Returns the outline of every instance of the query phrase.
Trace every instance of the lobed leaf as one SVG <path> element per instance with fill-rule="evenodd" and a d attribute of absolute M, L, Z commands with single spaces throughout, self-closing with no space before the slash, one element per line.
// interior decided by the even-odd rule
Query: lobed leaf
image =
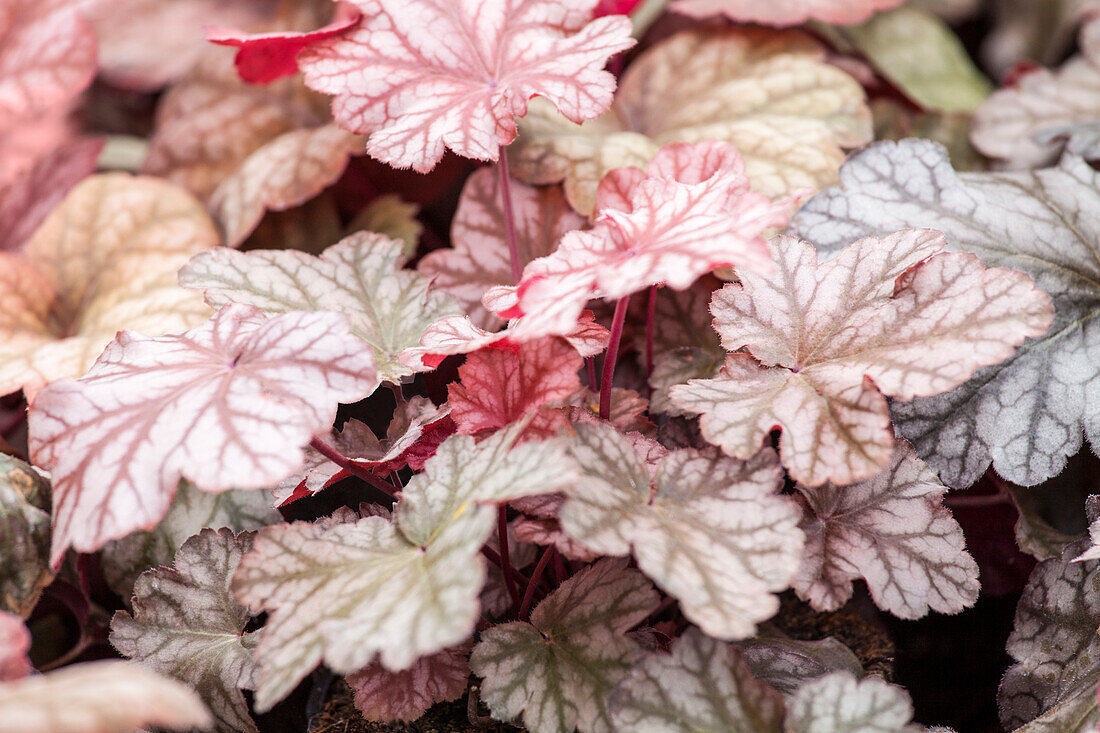
<path fill-rule="evenodd" d="M 756 453 L 772 429 L 781 428 L 780 455 L 793 478 L 808 485 L 851 483 L 877 473 L 888 465 L 895 443 L 884 393 L 902 400 L 945 392 L 966 381 L 981 366 L 995 364 L 1012 355 L 1025 338 L 1043 335 L 1051 321 L 1050 299 L 1026 275 L 1006 269 L 985 269 L 973 254 L 935 254 L 944 244 L 942 235 L 928 230 L 903 230 L 881 239 L 867 238 L 850 245 L 835 259 L 820 264 L 810 244 L 782 236 L 771 241 L 775 275 L 740 272 L 741 283 L 728 285 L 714 295 L 711 309 L 724 347 L 732 352 L 718 376 L 671 388 L 670 395 L 675 406 L 701 415 L 702 435 L 735 457 L 747 458 Z"/>
<path fill-rule="evenodd" d="M 339 402 L 353 402 L 370 394 L 378 384 L 368 348 L 348 333 L 346 316 L 333 313 L 290 313 L 267 320 L 252 306 L 232 305 L 221 309 L 209 323 L 180 335 L 153 338 L 122 331 L 83 379 L 54 381 L 40 393 L 29 414 L 29 447 L 35 463 L 52 471 L 54 495 L 52 563 L 56 568 L 69 545 L 86 552 L 138 529 L 150 529 L 162 519 L 182 477 L 206 491 L 219 492 L 235 488 L 263 488 L 281 479 L 303 463 L 303 445 L 330 428 Z"/>
<path fill-rule="evenodd" d="M 997 472 L 1017 485 L 1033 485 L 1057 474 L 1081 445 L 1083 432 L 1095 444 L 1100 410 L 1095 404 L 1100 386 L 1090 355 L 1097 336 L 1094 316 L 1100 311 L 1100 266 L 1096 265 L 1100 243 L 1100 221 L 1092 213 L 1100 208 L 1100 175 L 1079 158 L 1068 154 L 1058 167 L 1032 172 L 1006 173 L 955 173 L 942 147 L 926 141 L 911 140 L 876 144 L 853 158 L 842 171 L 842 187 L 816 197 L 797 214 L 792 230 L 816 243 L 823 253 L 835 253 L 851 238 L 891 231 L 900 226 L 934 226 L 945 233 L 949 248 L 976 253 L 986 265 L 1017 269 L 1034 277 L 1037 286 L 1051 295 L 1055 310 L 1054 324 L 1044 336 L 1028 341 L 1006 362 L 978 371 L 970 381 L 945 395 L 894 404 L 892 410 L 899 434 L 912 442 L 948 486 L 961 487 L 974 483 L 991 463 Z"/>
<path fill-rule="evenodd" d="M 482 633 L 469 662 L 474 673 L 483 678 L 481 696 L 496 719 L 509 721 L 523 713 L 524 727 L 533 733 L 567 733 L 577 728 L 581 733 L 595 733 L 614 730 L 607 703 L 608 694 L 644 652 L 638 644 L 625 633 L 657 608 L 659 595 L 639 572 L 627 568 L 626 560 L 603 559 L 573 575 L 536 606 L 529 621 L 498 625 Z"/>
<path fill-rule="evenodd" d="M 462 648 L 452 648 L 418 659 L 409 669 L 395 672 L 389 670 L 377 661 L 347 676 L 347 681 L 354 692 L 354 703 L 367 720 L 380 722 L 411 721 L 421 717 L 434 703 L 458 700 L 466 691 L 470 672 L 468 661 L 469 645 Z"/>
<path fill-rule="evenodd" d="M 922 726 L 907 726 L 913 715 L 913 708 L 908 696 L 903 690 L 886 682 L 880 678 L 872 676 L 859 680 L 849 672 L 835 672 L 801 686 L 789 700 L 786 730 L 790 733 L 914 733 L 925 730 Z"/>
<path fill-rule="evenodd" d="M 596 1 L 528 0 L 452 4 L 449 0 L 354 0 L 365 16 L 354 29 L 305 49 L 297 58 L 308 85 L 335 98 L 332 109 L 340 126 L 358 133 L 370 133 L 367 149 L 372 156 L 395 167 L 427 172 L 440 160 L 446 147 L 461 155 L 481 160 L 497 160 L 499 148 L 516 137 L 514 117 L 525 115 L 529 98 L 544 96 L 575 123 L 596 116 L 610 107 L 615 82 L 603 67 L 609 57 L 633 45 L 629 20 L 617 15 L 587 22 Z"/>
<path fill-rule="evenodd" d="M 808 188 L 816 189 L 835 183 L 837 170 L 844 157 L 841 148 L 862 145 L 871 139 L 870 116 L 860 84 L 841 70 L 824 63 L 824 47 L 800 32 L 744 28 L 709 29 L 681 32 L 654 45 L 636 58 L 624 73 L 612 110 L 578 127 L 544 104 L 533 100 L 528 116 L 519 122 L 520 136 L 508 151 L 514 175 L 532 184 L 564 182 L 567 197 L 575 209 L 587 215 L 595 209 L 597 184 L 609 170 L 626 166 L 644 166 L 662 146 L 675 142 L 725 141 L 740 151 L 753 189 L 776 200 Z"/>
<path fill-rule="evenodd" d="M 569 451 L 580 467 L 581 478 L 565 488 L 566 500 L 558 516 L 563 530 L 590 550 L 607 555 L 634 554 L 639 568 L 663 589 L 680 600 L 684 615 L 713 637 L 742 638 L 752 635 L 756 623 L 774 615 L 780 605 L 775 593 L 788 587 L 797 569 L 802 546 L 797 510 L 791 501 L 776 494 L 781 485 L 781 471 L 774 452 L 764 450 L 748 462 L 690 450 L 673 451 L 657 463 L 652 473 L 630 443 L 607 425 L 575 425 L 577 436 Z"/>
<path fill-rule="evenodd" d="M 196 691 L 215 717 L 215 730 L 224 733 L 249 733 L 257 731 L 240 690 L 253 688 L 255 671 L 251 653 L 258 643 L 259 631 L 245 633 L 244 629 L 251 617 L 250 610 L 235 601 L 230 591 L 230 582 L 243 556 L 252 549 L 253 536 L 247 532 L 238 536 L 228 529 L 205 529 L 185 542 L 174 558 L 173 567 L 156 567 L 142 574 L 134 588 L 133 615 L 117 610 L 111 622 L 110 643 L 122 654 L 161 674 L 178 679 Z"/>
<path fill-rule="evenodd" d="M 943 613 L 957 613 L 978 600 L 978 566 L 966 551 L 962 529 L 941 502 L 948 488 L 939 483 L 934 472 L 916 456 L 911 446 L 901 441 L 885 470 L 867 479 L 847 486 L 796 487 L 805 499 L 805 512 L 800 526 L 807 538 L 801 567 L 793 582 L 794 589 L 818 611 L 831 611 L 840 608 L 852 595 L 851 581 L 864 579 L 877 606 L 902 618 L 919 618 L 931 610 Z"/>
<path fill-rule="evenodd" d="M 52 580 L 54 575 L 49 566 L 48 558 L 51 534 L 50 523 L 50 483 L 29 464 L 10 456 L 0 454 L 0 618 L 6 611 L 27 618 L 34 608 L 42 591 Z"/>

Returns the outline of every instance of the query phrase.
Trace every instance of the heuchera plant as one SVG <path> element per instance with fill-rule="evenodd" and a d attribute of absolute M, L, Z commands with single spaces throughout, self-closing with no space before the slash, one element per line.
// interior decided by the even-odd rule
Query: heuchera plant
<path fill-rule="evenodd" d="M 454 731 L 508 724 L 536 733 L 924 731 L 932 723 L 970 724 L 958 711 L 915 705 L 886 653 L 868 650 L 886 620 L 963 613 L 984 596 L 1019 594 L 997 706 L 1005 730 L 1094 732 L 1100 724 L 1100 489 L 1095 459 L 1100 427 L 1100 5 L 1049 2 L 1053 55 L 1077 32 L 1080 46 L 1058 70 L 1019 66 L 997 92 L 948 24 L 983 11 L 974 0 L 579 0 L 6 0 L 0 11 L 0 729 L 17 733 L 122 733 L 148 728 L 236 733 L 303 730 L 327 697 L 347 696 L 364 719 L 390 725 L 443 714 Z M 998 2 L 982 52 L 993 69 L 1024 60 L 1021 25 L 1044 0 L 1020 0 L 1017 19 Z"/>

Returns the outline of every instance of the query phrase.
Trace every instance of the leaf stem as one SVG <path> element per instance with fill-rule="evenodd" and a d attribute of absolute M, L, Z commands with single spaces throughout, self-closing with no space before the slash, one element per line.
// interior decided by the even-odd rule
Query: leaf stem
<path fill-rule="evenodd" d="M 508 535 L 507 512 L 506 506 L 502 505 L 498 509 L 497 527 L 498 531 L 499 562 L 504 578 L 507 591 L 512 601 L 512 609 L 518 609 L 521 601 L 517 585 L 513 575 L 510 560 L 510 553 L 508 545 Z"/>
<path fill-rule="evenodd" d="M 509 171 L 505 148 L 502 144 L 499 148 L 498 158 L 499 188 L 502 201 L 506 239 L 508 245 L 511 268 L 514 284 L 518 284 L 522 277 L 523 264 L 520 259 Z"/>
<path fill-rule="evenodd" d="M 588 390 L 593 393 L 597 393 L 599 390 L 599 386 L 597 376 L 596 366 L 594 357 L 589 357 L 585 359 L 586 363 L 588 378 Z"/>
<path fill-rule="evenodd" d="M 309 444 L 322 455 L 349 473 L 361 479 L 374 488 L 382 492 L 391 500 L 396 498 L 394 489 L 367 469 L 357 464 L 318 438 L 313 438 Z"/>
<path fill-rule="evenodd" d="M 518 616 L 520 620 L 527 620 L 529 611 L 533 601 L 535 589 L 548 564 L 556 550 L 555 546 L 551 545 L 545 548 L 538 562 L 533 570 L 525 591 L 522 602 L 519 607 Z"/>
<path fill-rule="evenodd" d="M 645 352 L 646 376 L 646 395 L 648 400 L 651 397 L 652 389 L 650 385 L 650 380 L 652 376 L 654 366 L 653 355 L 654 327 L 657 293 L 658 285 L 652 285 L 649 290 L 647 308 Z"/>
<path fill-rule="evenodd" d="M 609 344 L 605 355 L 600 385 L 601 387 L 599 414 L 602 420 L 610 420 L 611 397 L 612 385 L 616 362 L 630 296 L 628 295 L 619 299 L 616 304 L 613 319 Z"/>

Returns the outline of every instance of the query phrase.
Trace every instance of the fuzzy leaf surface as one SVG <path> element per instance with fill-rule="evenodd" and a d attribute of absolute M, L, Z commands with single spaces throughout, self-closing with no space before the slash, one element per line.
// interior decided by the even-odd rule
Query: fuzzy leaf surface
<path fill-rule="evenodd" d="M 152 338 L 124 331 L 108 347 L 84 379 L 55 381 L 40 393 L 29 415 L 30 449 L 34 462 L 52 472 L 54 532 L 51 563 L 56 566 L 69 546 L 88 552 L 137 529 L 151 529 L 164 517 L 181 477 L 210 492 L 269 486 L 302 465 L 304 447 L 314 436 L 326 433 L 335 418 L 338 402 L 352 403 L 372 393 L 377 384 L 369 349 L 348 332 L 347 318 L 339 314 L 294 312 L 267 320 L 251 305 L 230 305 L 218 312 L 209 323 L 180 335 Z"/>
<path fill-rule="evenodd" d="M 442 249 L 427 254 L 416 267 L 419 271 L 433 278 L 433 287 L 455 295 L 476 326 L 491 330 L 503 325 L 504 320 L 487 310 L 481 303 L 482 296 L 492 286 L 513 284 L 497 170 L 484 167 L 471 174 L 463 188 L 451 230 L 452 249 Z M 511 191 L 520 261 L 523 266 L 537 258 L 552 254 L 564 233 L 583 228 L 586 220 L 570 208 L 560 187 L 534 187 L 512 180 Z"/>
<path fill-rule="evenodd" d="M 51 533 L 50 524 L 50 483 L 30 465 L 11 456 L 0 454 L 0 610 L 26 617 L 30 615 L 42 591 L 54 578 L 48 562 Z"/>
<path fill-rule="evenodd" d="M 680 600 L 684 615 L 713 637 L 742 638 L 752 635 L 756 623 L 771 617 L 779 609 L 775 593 L 786 588 L 796 572 L 802 548 L 797 509 L 790 500 L 777 495 L 782 470 L 773 451 L 763 451 L 747 462 L 729 458 L 713 450 L 709 455 L 690 450 L 675 451 L 660 460 L 653 473 L 629 442 L 607 425 L 575 425 L 577 437 L 569 451 L 580 467 L 581 478 L 566 489 L 567 500 L 558 515 L 564 532 L 599 554 L 624 555 L 633 552 L 639 568 L 663 589 Z"/>
<path fill-rule="evenodd" d="M 4 721 L 5 733 L 86 733 L 90 730 L 100 733 L 132 733 L 137 729 L 152 727 L 184 731 L 196 728 L 211 728 L 214 720 L 196 693 L 184 684 L 162 676 L 136 663 L 111 660 L 91 662 L 68 666 L 45 675 L 31 676 L 15 682 L 0 685 L 0 718 Z"/>
<path fill-rule="evenodd" d="M 737 22 L 762 24 L 782 27 L 802 24 L 810 20 L 817 20 L 827 24 L 844 25 L 863 22 L 876 12 L 900 5 L 905 0 L 673 0 L 670 10 L 696 18 L 705 18 L 721 15 Z"/>
<path fill-rule="evenodd" d="M 376 659 L 393 672 L 408 669 L 418 659 L 464 641 L 473 630 L 480 608 L 478 597 L 487 575 L 479 550 L 495 526 L 496 510 L 492 503 L 523 495 L 553 492 L 574 476 L 562 467 L 564 448 L 558 441 L 531 442 L 509 449 L 524 426 L 520 423 L 476 445 L 470 436 L 450 437 L 405 488 L 392 520 L 378 515 L 336 524 L 298 522 L 265 528 L 257 537 L 255 551 L 244 559 L 234 581 L 234 593 L 249 607 L 271 613 L 258 652 L 257 706 L 264 711 L 284 696 L 321 661 L 335 671 L 347 674 L 364 667 Z"/>
<path fill-rule="evenodd" d="M 786 727 L 787 733 L 915 733 L 925 728 L 907 725 L 913 716 L 913 708 L 908 696 L 902 689 L 888 683 L 878 677 L 870 676 L 860 680 L 848 672 L 835 672 L 803 685 L 789 700 Z"/>
<path fill-rule="evenodd" d="M 196 295 L 177 287 L 176 272 L 190 256 L 218 244 L 216 229 L 199 202 L 174 185 L 155 179 L 118 173 L 92 176 L 76 186 L 42 223 L 19 256 L 0 251 L 0 394 L 23 389 L 30 398 L 45 384 L 57 378 L 82 376 L 119 330 L 132 329 L 151 334 L 180 331 L 202 322 L 211 312 Z"/>
<path fill-rule="evenodd" d="M 370 346 L 380 378 L 394 383 L 413 372 L 396 359 L 402 349 L 416 345 L 425 329 L 439 318 L 458 313 L 458 306 L 448 294 L 429 292 L 429 279 L 420 274 L 401 269 L 406 259 L 401 243 L 377 233 L 358 232 L 325 250 L 320 256 L 285 250 L 261 250 L 244 253 L 222 248 L 192 259 L 180 272 L 180 283 L 187 288 L 204 289 L 207 302 L 217 308 L 227 303 L 248 303 L 270 315 L 298 310 L 311 311 L 329 310 L 347 314 L 351 319 L 352 332 Z"/>
<path fill-rule="evenodd" d="M 525 728 L 533 733 L 568 733 L 576 729 L 583 733 L 601 733 L 614 730 L 607 704 L 608 694 L 643 654 L 642 648 L 625 633 L 657 608 L 659 596 L 642 574 L 626 567 L 626 560 L 603 559 L 572 576 L 536 606 L 529 621 L 499 625 L 483 632 L 470 660 L 472 671 L 483 679 L 481 696 L 497 720 L 510 720 L 522 714 Z"/>
<path fill-rule="evenodd" d="M 801 527 L 807 537 L 802 565 L 792 585 L 800 596 L 820 611 L 838 610 L 852 595 L 852 580 L 865 579 L 877 606 L 901 618 L 916 619 L 933 610 L 942 613 L 957 613 L 976 601 L 979 589 L 977 564 L 966 551 L 962 529 L 941 502 L 947 489 L 907 443 L 900 442 L 885 470 L 863 481 L 840 487 L 827 483 L 815 488 L 801 485 L 797 487 L 805 500 L 805 511 Z"/>
<path fill-rule="evenodd" d="M 877 143 L 853 158 L 842 171 L 842 186 L 814 198 L 796 216 L 792 229 L 816 244 L 824 255 L 835 253 L 854 237 L 877 235 L 907 226 L 934 226 L 946 235 L 949 248 L 976 253 L 986 266 L 1007 267 L 1027 273 L 1053 300 L 1056 320 L 1043 337 L 1028 341 L 1006 362 L 978 371 L 970 381 L 945 395 L 892 405 L 899 435 L 911 441 L 949 487 L 965 487 L 976 481 L 991 463 L 999 474 L 1015 484 L 1033 485 L 1059 473 L 1068 457 L 1079 451 L 1084 433 L 1095 446 L 1100 430 L 1100 379 L 1093 356 L 1100 338 L 1100 217 L 1100 174 L 1079 158 L 1068 154 L 1057 168 L 1015 173 L 955 173 L 943 148 L 927 141 L 909 140 L 898 143 Z"/>
<path fill-rule="evenodd" d="M 257 730 L 240 689 L 252 689 L 255 671 L 252 655 L 260 632 L 243 632 L 252 614 L 235 600 L 230 591 L 230 581 L 242 558 L 252 547 L 253 536 L 246 533 L 236 537 L 230 529 L 218 530 L 205 529 L 186 542 L 174 558 L 173 567 L 156 567 L 143 574 L 134 588 L 133 615 L 118 610 L 112 619 L 110 641 L 121 654 L 161 674 L 178 679 L 197 691 L 216 719 L 216 730 L 222 733 L 250 733 Z"/>
<path fill-rule="evenodd" d="M 728 285 L 714 295 L 711 311 L 726 350 L 748 350 L 730 355 L 718 377 L 671 388 L 671 398 L 678 407 L 701 415 L 703 436 L 733 456 L 745 458 L 755 454 L 772 428 L 781 427 L 780 456 L 793 478 L 808 485 L 851 483 L 879 472 L 888 465 L 895 443 L 884 393 L 902 400 L 944 392 L 966 381 L 980 367 L 1010 357 L 1026 337 L 1043 334 L 1051 322 L 1051 300 L 1024 274 L 1002 269 L 987 269 L 971 254 L 937 254 L 944 237 L 930 230 L 903 230 L 881 239 L 867 238 L 850 245 L 835 259 L 820 264 L 813 247 L 790 236 L 771 240 L 775 274 L 766 277 L 751 271 L 741 272 L 741 283 Z"/>
<path fill-rule="evenodd" d="M 1022 728 L 1033 733 L 1054 733 L 1058 731 L 1082 731 L 1095 727 L 1100 720 L 1100 710 L 1097 706 L 1097 688 L 1100 678 L 1100 596 L 1096 589 L 1100 579 L 1100 564 L 1096 561 L 1072 562 L 1072 558 L 1088 547 L 1089 540 L 1083 539 L 1066 547 L 1062 556 L 1043 561 L 1033 570 L 1017 607 L 1013 628 L 1007 644 L 1007 651 L 1017 663 L 1006 672 L 998 692 L 998 703 L 1002 725 L 1011 730 Z"/>
<path fill-rule="evenodd" d="M 685 31 L 653 45 L 632 62 L 623 76 L 611 111 L 577 127 L 545 104 L 533 101 L 529 115 L 520 121 L 520 136 L 508 150 L 514 176 L 537 185 L 563 181 L 569 202 L 584 215 L 594 212 L 597 185 L 607 171 L 624 166 L 644 166 L 662 146 L 675 142 L 725 141 L 741 153 L 753 189 L 776 200 L 807 188 L 818 189 L 836 182 L 836 172 L 844 157 L 841 148 L 862 145 L 871 139 L 870 115 L 861 86 L 843 71 L 824 62 L 824 47 L 800 32 L 742 28 Z"/>
<path fill-rule="evenodd" d="M 610 704 L 614 730 L 644 733 L 663 733 L 667 731 L 744 731 L 748 733 L 783 733 L 784 704 L 782 697 L 768 685 L 753 678 L 738 648 L 706 636 L 696 629 L 689 629 L 673 644 L 671 654 L 651 653 L 634 666 L 612 694 Z"/>
<path fill-rule="evenodd" d="M 469 644 L 462 648 L 453 648 L 420 658 L 408 669 L 396 672 L 391 671 L 377 661 L 347 676 L 347 681 L 353 690 L 355 705 L 367 720 L 380 722 L 413 721 L 420 717 L 435 703 L 457 700 L 466 692 L 470 671 L 468 662 Z"/>
<path fill-rule="evenodd" d="M 440 160 L 446 147 L 470 159 L 497 160 L 499 148 L 516 137 L 515 117 L 525 115 L 530 97 L 546 96 L 566 117 L 578 123 L 604 112 L 610 105 L 616 81 L 603 67 L 609 57 L 633 45 L 630 20 L 618 15 L 587 22 L 596 1 L 568 2 L 561 0 L 491 0 L 484 2 L 437 0 L 355 0 L 365 15 L 358 25 L 341 36 L 313 45 L 297 57 L 309 87 L 334 96 L 333 111 L 338 123 L 347 130 L 370 134 L 367 150 L 374 157 L 393 166 L 427 172 Z"/>

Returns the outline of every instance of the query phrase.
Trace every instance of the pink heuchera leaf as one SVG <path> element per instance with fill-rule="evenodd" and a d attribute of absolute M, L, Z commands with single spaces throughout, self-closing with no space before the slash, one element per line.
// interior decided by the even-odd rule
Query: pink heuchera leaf
<path fill-rule="evenodd" d="M 31 644 L 31 636 L 21 617 L 15 614 L 5 611 L 0 611 L 0 682 L 8 682 L 20 679 L 31 673 L 32 667 L 28 655 Z"/>
<path fill-rule="evenodd" d="M 846 486 L 823 485 L 819 487 L 797 486 L 804 499 L 804 516 L 800 526 L 807 538 L 800 570 L 792 582 L 793 588 L 817 610 L 830 611 L 841 607 L 852 595 L 852 581 L 864 578 L 877 606 L 901 618 L 914 619 L 925 615 L 930 609 L 942 613 L 956 613 L 973 604 L 979 592 L 978 566 L 966 550 L 962 529 L 941 502 L 947 488 L 938 481 L 934 472 L 918 458 L 909 444 L 901 441 L 886 469 L 868 479 Z"/>
<path fill-rule="evenodd" d="M 449 384 L 448 394 L 452 417 L 457 424 L 459 433 L 474 435 L 501 428 L 530 414 L 535 415 L 524 432 L 524 439 L 551 437 L 567 423 L 563 414 L 547 404 L 563 401 L 579 389 L 580 383 L 577 372 L 583 365 L 583 358 L 563 339 L 550 337 L 521 344 L 514 348 L 486 348 L 473 353 L 459 370 L 460 383 Z"/>
<path fill-rule="evenodd" d="M 440 160 L 446 147 L 465 157 L 496 161 L 500 149 L 516 137 L 515 117 L 525 115 L 529 98 L 542 95 L 552 101 L 563 115 L 578 123 L 609 109 L 615 84 L 614 77 L 602 69 L 609 56 L 632 46 L 631 25 L 626 17 L 614 16 L 588 21 L 596 0 L 491 0 L 455 4 L 452 0 L 355 0 L 365 15 L 356 28 L 304 50 L 298 60 L 309 87 L 334 96 L 333 110 L 337 122 L 356 133 L 371 133 L 367 150 L 373 156 L 394 166 L 427 172 Z"/>
<path fill-rule="evenodd" d="M 474 171 L 464 186 L 451 230 L 452 249 L 442 249 L 428 254 L 418 263 L 417 270 L 433 278 L 433 287 L 451 293 L 463 304 L 475 325 L 493 330 L 503 324 L 503 319 L 481 304 L 482 298 L 490 287 L 513 283 L 501 201 L 498 172 L 489 167 Z M 566 231 L 583 228 L 587 220 L 571 209 L 560 186 L 534 187 L 512 180 L 511 192 L 520 260 L 523 265 L 539 257 L 550 254 Z"/>
<path fill-rule="evenodd" d="M 420 717 L 435 703 L 456 700 L 465 693 L 470 673 L 468 659 L 470 646 L 449 649 L 418 659 L 407 671 L 390 671 L 377 661 L 347 676 L 347 682 L 353 688 L 355 705 L 368 720 L 381 722 L 411 721 Z"/>
<path fill-rule="evenodd" d="M 361 16 L 360 11 L 348 3 L 339 2 L 332 22 L 316 30 L 305 32 L 279 32 L 250 34 L 233 28 L 211 27 L 206 29 L 206 39 L 216 44 L 237 47 L 238 51 L 235 57 L 235 65 L 240 76 L 245 81 L 256 84 L 264 84 L 298 72 L 297 56 L 300 51 L 312 44 L 336 36 L 356 24 Z"/>
<path fill-rule="evenodd" d="M 38 159 L 30 169 L 7 181 L 0 175 L 0 250 L 15 251 L 21 248 L 48 214 L 64 197 L 75 184 L 95 171 L 98 157 L 103 145 L 103 140 L 87 138 L 60 148 Z"/>
<path fill-rule="evenodd" d="M 201 489 L 214 492 L 270 486 L 301 466 L 309 439 L 329 431 L 339 402 L 354 402 L 372 393 L 379 383 L 368 346 L 349 333 L 348 318 L 342 314 L 293 312 L 267 320 L 251 305 L 229 305 L 217 313 L 211 321 L 182 335 L 151 338 L 125 330 L 111 343 L 84 378 L 56 380 L 40 392 L 29 415 L 30 450 L 36 464 L 52 471 L 54 532 L 51 560 L 56 568 L 69 546 L 89 552 L 136 529 L 151 529 L 164 515 L 182 477 Z"/>
<path fill-rule="evenodd" d="M 864 22 L 876 12 L 901 5 L 906 0 L 674 0 L 670 7 L 673 11 L 698 18 L 703 18 L 721 15 L 738 22 L 749 22 L 782 27 L 802 24 L 809 20 L 815 20 L 830 24 L 841 24 L 848 25 Z"/>
<path fill-rule="evenodd" d="M 599 0 L 593 13 L 594 17 L 601 17 L 605 15 L 624 14 L 628 14 L 634 10 L 643 0 Z"/>
<path fill-rule="evenodd" d="M 792 237 L 776 237 L 770 244 L 777 270 L 771 277 L 744 270 L 740 284 L 729 284 L 715 294 L 710 307 L 723 345 L 731 354 L 716 379 L 696 379 L 670 389 L 675 406 L 701 415 L 702 435 L 731 455 L 747 458 L 756 453 L 771 430 L 781 428 L 780 454 L 792 477 L 807 485 L 846 484 L 873 475 L 887 466 L 896 445 L 884 394 L 900 400 L 944 392 L 966 381 L 977 368 L 1005 360 L 1026 338 L 1043 335 L 1054 317 L 1050 300 L 1025 274 L 1000 268 L 985 269 L 973 254 L 935 254 L 945 245 L 944 236 L 931 230 L 903 230 L 882 239 L 866 238 L 847 247 L 835 258 L 819 265 L 813 246 Z"/>
<path fill-rule="evenodd" d="M 616 169 L 603 178 L 597 196 L 598 218 L 592 230 L 566 233 L 554 253 L 528 264 L 518 287 L 519 309 L 551 334 L 569 330 L 589 297 L 618 299 L 651 285 L 664 284 L 681 291 L 715 267 L 733 265 L 770 271 L 771 266 L 762 233 L 769 228 L 786 225 L 789 202 L 774 204 L 766 197 L 750 190 L 742 159 L 731 145 L 716 141 L 697 144 L 677 143 L 662 148 L 643 172 L 636 168 Z"/>

